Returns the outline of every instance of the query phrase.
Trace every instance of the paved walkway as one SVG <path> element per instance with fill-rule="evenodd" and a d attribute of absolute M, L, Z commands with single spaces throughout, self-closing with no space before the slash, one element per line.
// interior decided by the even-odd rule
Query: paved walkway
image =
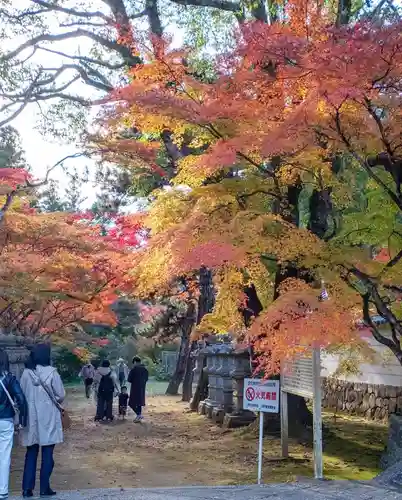
<path fill-rule="evenodd" d="M 53 498 L 63 500 L 201 500 L 320 500 L 402 500 L 402 488 L 382 486 L 372 482 L 363 483 L 334 481 L 335 482 L 310 482 L 290 483 L 277 485 L 255 486 L 221 487 L 194 487 L 172 488 L 141 489 L 123 490 L 88 490 L 64 492 Z M 11 497 L 10 500 L 16 500 L 18 497 Z"/>

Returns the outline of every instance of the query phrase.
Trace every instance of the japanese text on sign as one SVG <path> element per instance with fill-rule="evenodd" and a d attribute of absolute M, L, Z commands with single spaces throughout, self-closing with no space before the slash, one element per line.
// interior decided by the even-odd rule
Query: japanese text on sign
<path fill-rule="evenodd" d="M 299 356 L 290 362 L 283 363 L 283 368 L 281 374 L 281 385 L 282 391 L 308 398 L 313 398 L 313 362 L 311 353 L 307 353 L 303 356 Z"/>
<path fill-rule="evenodd" d="M 281 374 L 281 382 L 282 390 L 286 392 L 307 398 L 313 398 L 313 382 L 314 378 L 313 369 L 313 361 L 310 353 L 305 355 L 295 358 L 292 362 L 284 363 L 284 368 Z"/>
<path fill-rule="evenodd" d="M 244 390 L 243 407 L 244 409 L 256 412 L 263 411 L 261 412 L 278 413 L 279 411 L 279 381 L 273 381 L 269 380 L 265 381 L 260 379 L 244 379 Z"/>

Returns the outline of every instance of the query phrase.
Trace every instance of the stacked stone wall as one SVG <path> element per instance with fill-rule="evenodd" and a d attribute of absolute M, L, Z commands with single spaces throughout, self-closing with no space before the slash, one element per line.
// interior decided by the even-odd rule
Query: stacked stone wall
<path fill-rule="evenodd" d="M 402 387 L 350 382 L 329 378 L 324 378 L 322 386 L 322 399 L 323 407 L 332 410 L 345 412 L 372 420 L 388 420 L 389 416 L 396 413 L 402 413 Z"/>

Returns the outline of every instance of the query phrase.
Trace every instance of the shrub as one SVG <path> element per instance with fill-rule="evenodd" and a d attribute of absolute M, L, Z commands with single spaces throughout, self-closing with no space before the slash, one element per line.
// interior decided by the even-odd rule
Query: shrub
<path fill-rule="evenodd" d="M 53 357 L 53 364 L 57 369 L 63 381 L 68 382 L 73 382 L 78 380 L 80 378 L 78 377 L 82 364 L 82 360 L 68 348 L 63 346 L 58 348 L 54 350 Z"/>

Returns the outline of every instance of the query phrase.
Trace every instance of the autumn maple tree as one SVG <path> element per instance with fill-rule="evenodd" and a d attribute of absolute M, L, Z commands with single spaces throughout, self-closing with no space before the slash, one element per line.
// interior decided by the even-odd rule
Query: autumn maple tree
<path fill-rule="evenodd" d="M 3 197 L 0 236 L 1 259 L 0 268 L 0 327 L 6 331 L 34 337 L 65 334 L 66 338 L 71 329 L 82 321 L 113 323 L 115 318 L 110 306 L 116 299 L 118 295 L 131 287 L 128 272 L 134 261 L 121 246 L 109 238 L 102 237 L 97 226 L 90 227 L 84 220 L 75 220 L 70 214 L 56 213 L 40 213 L 29 207 L 29 193 L 33 185 L 26 171 L 15 169 L 1 169 Z"/>
<path fill-rule="evenodd" d="M 284 18 L 271 23 L 242 23 L 234 50 L 218 60 L 213 82 L 192 73 L 187 51 L 169 49 L 169 40 L 152 38 L 148 50 L 138 42 L 137 50 L 143 52 L 145 63 L 130 70 L 130 84 L 110 95 L 115 106 L 108 106 L 104 118 L 108 126 L 95 141 L 102 146 L 106 160 L 116 160 L 133 174 L 160 176 L 162 189 L 152 192 L 153 201 L 144 224 L 150 229 L 150 241 L 140 253 L 135 270 L 138 294 L 166 293 L 178 277 L 192 276 L 203 266 L 213 270 L 217 292 L 213 311 L 203 316 L 197 330 L 202 334 L 229 332 L 255 345 L 260 367 L 268 374 L 276 372 L 283 357 L 292 356 L 304 346 L 360 345 L 361 339 L 355 322 L 362 317 L 376 339 L 391 349 L 402 363 L 400 310 L 401 232 L 399 228 L 402 204 L 399 171 L 401 167 L 401 22 L 367 19 L 347 25 L 323 3 L 305 0 L 286 3 Z M 381 333 L 370 317 L 376 311 L 390 324 L 391 336 Z M 373 260 L 373 252 L 388 248 L 389 260 Z M 136 131 L 129 139 L 122 137 L 121 127 Z M 323 281 L 330 300 L 319 296 Z M 255 321 L 244 321 L 247 310 L 249 318 L 260 313 Z M 256 298 L 248 293 L 252 283 Z"/>

